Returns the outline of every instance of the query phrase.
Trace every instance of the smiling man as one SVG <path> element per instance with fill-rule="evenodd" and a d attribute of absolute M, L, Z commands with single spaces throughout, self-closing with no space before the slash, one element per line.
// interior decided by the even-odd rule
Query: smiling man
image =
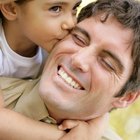
<path fill-rule="evenodd" d="M 129 28 L 125 28 L 121 23 L 119 23 L 114 15 L 107 13 L 98 13 L 94 18 L 92 17 L 86 19 L 78 24 L 74 29 L 71 34 L 58 44 L 56 48 L 51 55 L 44 71 L 41 82 L 40 87 L 40 94 L 46 105 L 49 111 L 53 116 L 57 120 L 65 119 L 67 118 L 87 120 L 92 118 L 97 117 L 110 110 L 114 108 L 125 107 L 135 98 L 131 98 L 137 94 L 133 94 L 130 91 L 122 97 L 115 97 L 119 95 L 122 88 L 127 82 L 131 76 L 134 68 L 134 62 L 132 58 L 132 51 L 134 48 L 133 43 L 133 38 L 134 34 L 133 30 Z M 47 86 L 50 88 L 45 88 Z"/>
<path fill-rule="evenodd" d="M 93 17 L 86 19 L 78 24 L 69 36 L 59 43 L 56 48 L 53 52 L 50 57 L 47 65 L 42 76 L 41 84 L 40 89 L 40 94 L 42 98 L 46 104 L 50 113 L 54 115 L 54 118 L 59 120 L 69 118 L 76 119 L 80 118 L 84 120 L 90 119 L 98 116 L 114 108 L 124 106 L 123 100 L 120 102 L 121 98 L 114 97 L 119 94 L 119 92 L 123 86 L 127 81 L 131 75 L 133 68 L 133 61 L 131 56 L 132 48 L 132 42 L 133 33 L 131 29 L 125 28 L 111 15 L 106 19 L 106 15 L 101 14 L 93 18 Z M 105 20 L 107 21 L 103 22 L 100 20 Z M 50 88 L 45 88 L 47 86 Z"/>
<path fill-rule="evenodd" d="M 50 55 L 48 59 L 42 75 L 39 87 L 39 93 L 37 81 L 29 81 L 13 79 L 1 78 L 1 86 L 3 90 L 5 98 L 5 101 L 10 108 L 14 108 L 14 110 L 36 120 L 53 123 L 59 123 L 66 119 L 77 119 L 86 121 L 98 117 L 115 108 L 121 108 L 126 107 L 135 101 L 139 94 L 140 88 L 140 23 L 140 2 L 136 2 L 133 0 L 99 0 L 95 3 L 93 3 L 84 8 L 78 18 L 79 22 L 70 34 L 58 44 Z M 22 83 L 26 84 L 21 92 L 14 92 L 11 90 L 20 85 Z M 114 140 L 118 138 L 106 136 L 106 138 Z M 8 86 L 5 84 L 9 80 Z M 12 98 L 8 97 L 12 94 Z M 12 83 L 10 87 L 10 83 Z"/>

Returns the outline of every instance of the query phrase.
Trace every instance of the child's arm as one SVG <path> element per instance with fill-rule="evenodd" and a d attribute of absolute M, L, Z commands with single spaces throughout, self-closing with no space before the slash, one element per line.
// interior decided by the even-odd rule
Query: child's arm
<path fill-rule="evenodd" d="M 66 134 L 64 131 L 58 130 L 58 128 L 56 126 L 41 122 L 32 120 L 17 113 L 13 111 L 3 108 L 1 108 L 0 111 L 0 140 L 8 140 L 6 139 L 15 140 L 60 140 L 94 140 L 92 139 L 97 140 L 102 136 L 103 130 L 104 132 L 106 122 L 108 122 L 106 116 L 87 122 L 78 121 L 71 124 L 70 123 L 70 127 L 67 128 L 73 128 L 71 131 Z M 69 125 L 69 123 L 65 123 L 65 125 Z"/>
<path fill-rule="evenodd" d="M 107 118 L 106 116 L 98 118 L 97 119 L 86 122 L 78 121 L 73 121 L 67 120 L 69 121 L 64 121 L 61 126 L 62 126 L 62 130 L 68 129 L 72 129 L 70 132 L 65 135 L 65 132 L 58 129 L 56 126 L 41 122 L 32 120 L 13 111 L 3 108 L 3 100 L 1 94 L 0 95 L 0 140 L 8 140 L 6 139 L 15 140 L 56 140 L 60 139 L 61 140 L 72 140 L 70 139 L 79 140 L 94 140 L 98 140 L 101 136 L 105 127 L 106 122 Z"/>
<path fill-rule="evenodd" d="M 23 116 L 18 113 L 15 112 L 4 108 L 0 108 L 0 140 L 57 140 L 62 137 L 65 133 L 66 132 L 58 130 L 57 126 L 52 125 L 45 123 L 33 120 Z"/>
<path fill-rule="evenodd" d="M 72 129 L 69 132 L 60 139 L 58 140 L 99 140 L 102 136 L 107 126 L 109 120 L 109 116 L 108 113 L 106 114 L 105 115 L 100 117 L 86 122 L 82 121 L 66 120 L 58 127 L 60 130 Z"/>

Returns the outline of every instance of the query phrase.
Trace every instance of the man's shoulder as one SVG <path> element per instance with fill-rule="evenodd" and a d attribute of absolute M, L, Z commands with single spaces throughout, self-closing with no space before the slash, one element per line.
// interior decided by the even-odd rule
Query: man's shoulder
<path fill-rule="evenodd" d="M 0 85 L 4 99 L 5 105 L 5 107 L 12 109 L 16 106 L 19 99 L 24 96 L 30 94 L 30 93 L 36 86 L 39 80 L 40 79 L 32 80 L 27 80 L 16 78 L 4 77 L 0 76 Z"/>
<path fill-rule="evenodd" d="M 105 132 L 102 138 L 100 139 L 103 140 L 123 140 L 117 133 L 110 128 L 106 129 L 108 130 L 105 130 Z"/>

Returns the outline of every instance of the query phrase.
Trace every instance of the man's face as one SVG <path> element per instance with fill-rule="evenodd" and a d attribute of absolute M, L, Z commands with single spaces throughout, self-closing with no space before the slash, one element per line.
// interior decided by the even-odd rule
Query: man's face
<path fill-rule="evenodd" d="M 49 58 L 46 66 L 43 73 L 40 85 L 40 94 L 42 98 L 47 106 L 51 114 L 57 117 L 79 119 L 89 119 L 100 115 L 108 111 L 114 107 L 114 103 L 119 98 L 113 97 L 118 93 L 122 87 L 126 82 L 130 76 L 132 71 L 133 63 L 132 65 L 131 51 L 132 45 L 131 47 L 130 41 L 132 38 L 132 31 L 128 29 L 124 29 L 115 19 L 110 17 L 105 23 L 100 22 L 99 18 L 94 18 L 92 17 L 79 23 L 73 31 L 71 35 L 67 36 L 64 40 L 59 43 L 52 53 Z"/>

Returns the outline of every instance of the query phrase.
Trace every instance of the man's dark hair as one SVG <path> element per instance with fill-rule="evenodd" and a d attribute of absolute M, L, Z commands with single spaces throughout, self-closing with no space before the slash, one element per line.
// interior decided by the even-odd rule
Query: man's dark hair
<path fill-rule="evenodd" d="M 102 14 L 102 13 L 106 15 L 103 21 L 102 19 L 101 22 L 105 22 L 108 18 L 111 15 L 115 17 L 118 21 L 119 22 L 126 28 L 132 29 L 134 35 L 133 36 L 132 40 L 130 40 L 132 43 L 132 51 L 131 55 L 133 60 L 133 70 L 131 75 L 129 79 L 121 90 L 117 96 L 121 96 L 128 93 L 133 92 L 140 91 L 140 1 L 130 0 L 97 0 L 96 2 L 92 2 L 82 9 L 78 16 L 78 22 L 82 21 L 83 20 L 92 16 L 93 17 L 98 16 L 98 14 Z"/>

